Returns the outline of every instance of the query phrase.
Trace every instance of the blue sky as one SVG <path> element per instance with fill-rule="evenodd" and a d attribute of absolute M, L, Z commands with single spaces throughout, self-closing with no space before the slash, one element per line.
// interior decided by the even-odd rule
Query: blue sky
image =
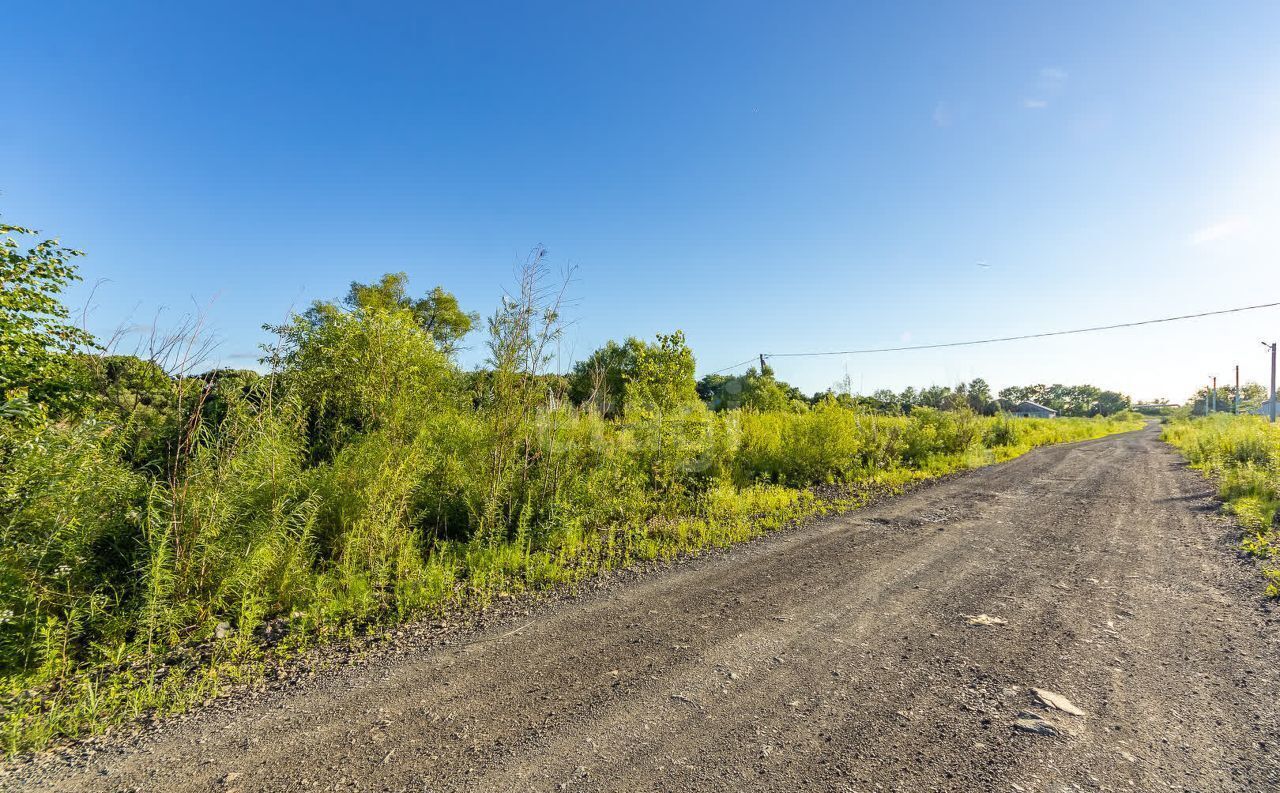
<path fill-rule="evenodd" d="M 9 222 L 39 227 L 90 253 L 70 302 L 84 304 L 95 281 L 89 326 L 100 333 L 206 307 L 224 365 L 248 365 L 264 336 L 258 326 L 383 272 L 405 270 L 423 291 L 440 282 L 468 307 L 488 314 L 530 247 L 545 244 L 556 266 L 577 266 L 563 357 L 583 356 L 608 339 L 683 328 L 705 373 L 757 354 L 937 342 L 1070 328 L 1280 300 L 1280 3 L 811 3 L 121 4 L 44 2 L 9 15 L 0 82 L 11 105 L 0 128 L 0 213 Z M 846 374 L 864 391 L 985 377 L 994 384 L 1086 381 L 1147 397 L 1179 398 L 1240 362 L 1245 379 L 1266 378 L 1261 338 L 1280 337 L 1280 309 L 1176 325 L 997 346 L 859 357 L 774 360 L 779 376 L 815 391 Z M 483 359 L 483 338 L 474 335 L 468 365 Z"/>

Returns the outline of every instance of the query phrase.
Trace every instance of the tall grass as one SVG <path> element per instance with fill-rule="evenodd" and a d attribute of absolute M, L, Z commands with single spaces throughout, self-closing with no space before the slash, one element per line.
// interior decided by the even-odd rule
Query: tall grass
<path fill-rule="evenodd" d="M 1276 526 L 1276 516 L 1280 508 L 1280 428 L 1260 416 L 1238 416 L 1219 414 L 1210 417 L 1176 420 L 1165 426 L 1162 438 L 1183 452 L 1191 465 L 1217 481 L 1225 509 L 1237 516 L 1244 530 L 1241 546 L 1246 552 L 1263 560 L 1263 569 L 1270 582 L 1267 588 L 1268 596 L 1280 597 L 1280 533 Z"/>
<path fill-rule="evenodd" d="M 89 421 L 63 424 L 40 418 L 0 423 L 1 580 L 5 588 L 0 630 L 4 748 L 10 753 L 36 748 L 57 737 L 90 732 L 146 711 L 178 709 L 256 674 L 266 653 L 293 650 L 310 641 L 581 580 L 600 571 L 746 540 L 791 522 L 858 501 L 819 499 L 808 488 L 821 484 L 902 486 L 908 481 L 1002 460 L 1040 445 L 1095 437 L 1137 426 L 1132 418 L 1027 420 L 921 410 L 909 417 L 873 415 L 827 403 L 807 412 L 710 411 L 699 402 L 671 411 L 608 419 L 593 410 L 551 403 L 496 421 L 480 406 L 430 396 L 425 411 L 420 389 L 378 403 L 375 417 L 360 403 L 336 411 L 328 400 L 321 423 L 306 402 L 282 387 L 280 395 L 255 392 L 228 396 L 214 425 L 196 424 L 187 454 L 171 477 L 147 477 L 120 461 L 121 427 Z"/>

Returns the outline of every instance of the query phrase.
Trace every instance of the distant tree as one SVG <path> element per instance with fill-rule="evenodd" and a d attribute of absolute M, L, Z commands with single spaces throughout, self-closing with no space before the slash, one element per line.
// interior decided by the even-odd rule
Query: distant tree
<path fill-rule="evenodd" d="M 439 349 L 450 357 L 456 353 L 462 340 L 479 320 L 479 313 L 463 311 L 454 295 L 437 286 L 420 299 L 408 295 L 408 277 L 405 272 L 385 274 L 379 281 L 369 284 L 353 282 L 341 303 L 350 310 L 383 310 L 404 309 L 410 311 L 419 327 L 429 333 Z M 329 310 L 319 304 L 313 307 L 312 312 Z"/>
<path fill-rule="evenodd" d="M 696 401 L 700 393 L 693 379 L 693 356 L 680 331 L 670 334 L 659 334 L 654 342 L 648 342 L 632 337 L 621 343 L 610 341 L 576 364 L 567 378 L 569 399 L 577 405 L 594 407 L 606 416 L 615 417 L 630 409 L 666 409 L 675 405 Z"/>
<path fill-rule="evenodd" d="M 1092 385 L 1067 386 L 1067 415 L 1082 416 L 1098 415 L 1100 411 L 1099 402 L 1104 391 Z"/>
<path fill-rule="evenodd" d="M 656 344 L 644 344 L 636 353 L 633 371 L 626 373 L 626 410 L 637 408 L 646 411 L 663 412 L 698 401 L 694 376 L 695 360 L 682 332 L 678 330 L 671 334 L 658 334 Z"/>
<path fill-rule="evenodd" d="M 866 407 L 863 400 L 870 399 L 855 396 L 829 387 L 825 391 L 816 392 L 805 400 L 802 408 L 799 403 L 793 403 L 793 409 L 799 410 L 822 407 L 828 407 L 833 405 L 851 409 L 858 408 L 873 409 Z"/>
<path fill-rule="evenodd" d="M 983 378 L 975 378 L 968 384 L 967 393 L 968 407 L 976 413 L 990 415 L 995 412 L 994 399 L 989 385 Z"/>
<path fill-rule="evenodd" d="M 1027 386 L 1011 386 L 999 391 L 999 407 L 1008 411 L 1023 401 L 1030 401 L 1052 409 L 1064 416 L 1105 416 L 1127 410 L 1131 402 L 1128 396 L 1116 391 L 1105 391 L 1093 385 L 1036 384 Z"/>
<path fill-rule="evenodd" d="M 72 260 L 83 252 L 64 247 L 55 239 L 46 239 L 24 249 L 17 238 L 39 234 L 34 230 L 0 223 L 0 397 L 10 397 L 23 388 L 36 401 L 49 399 L 61 391 L 69 360 L 68 355 L 79 348 L 93 346 L 94 340 L 90 333 L 69 323 L 69 312 L 59 296 L 69 284 L 80 279 Z"/>
<path fill-rule="evenodd" d="M 777 379 L 773 369 L 766 364 L 760 372 L 751 367 L 741 376 L 709 375 L 698 382 L 698 394 L 713 410 L 725 410 L 739 408 L 748 408 L 758 410 L 806 410 L 810 401 L 799 389 L 783 381 Z"/>
<path fill-rule="evenodd" d="M 1062 384 L 1056 383 L 1049 386 L 1043 397 L 1042 404 L 1055 410 L 1061 415 L 1073 415 L 1072 395 L 1068 387 Z"/>
<path fill-rule="evenodd" d="M 947 407 L 948 401 L 952 393 L 952 388 L 945 386 L 940 386 L 934 385 L 920 390 L 917 397 L 915 404 L 921 406 L 937 409 L 943 409 Z"/>
<path fill-rule="evenodd" d="M 707 375 L 697 381 L 696 388 L 699 398 L 708 404 L 713 410 L 723 410 L 741 406 L 742 400 L 742 395 L 745 385 L 745 376 L 737 375 L 729 375 L 716 373 Z"/>
<path fill-rule="evenodd" d="M 1250 382 L 1242 385 L 1240 398 L 1242 411 L 1247 406 L 1254 408 L 1258 407 L 1269 398 L 1269 392 L 1267 387 L 1255 382 Z"/>
<path fill-rule="evenodd" d="M 962 381 L 954 388 L 949 390 L 942 402 L 942 408 L 949 411 L 960 411 L 969 409 L 968 385 Z"/>
<path fill-rule="evenodd" d="M 1010 386 L 1001 390 L 998 395 L 1001 403 L 1011 406 L 1023 401 L 1035 401 L 1030 397 L 1032 387 L 1018 386 Z"/>
<path fill-rule="evenodd" d="M 355 437 L 412 415 L 431 414 L 453 404 L 461 394 L 457 369 L 435 336 L 428 332 L 411 306 L 397 303 L 368 302 L 345 312 L 332 303 L 316 303 L 305 315 L 292 317 L 289 323 L 265 328 L 279 338 L 275 345 L 265 347 L 274 382 L 303 408 L 308 425 L 309 450 L 313 460 L 328 460 Z"/>
<path fill-rule="evenodd" d="M 1200 387 L 1194 394 L 1188 403 L 1188 407 L 1192 416 L 1202 416 L 1208 414 L 1208 410 L 1210 390 L 1208 387 Z"/>
<path fill-rule="evenodd" d="M 887 413 L 896 413 L 900 412 L 901 408 L 898 397 L 891 389 L 879 389 L 871 394 L 869 398 L 875 406 L 876 412 Z"/>
<path fill-rule="evenodd" d="M 638 352 L 644 347 L 644 342 L 633 337 L 620 344 L 611 340 L 592 353 L 587 359 L 577 362 L 568 376 L 568 396 L 575 404 L 593 407 L 603 415 L 613 417 L 621 414 L 625 402 L 628 377 L 634 374 Z"/>
<path fill-rule="evenodd" d="M 1096 415 L 1109 416 L 1129 409 L 1132 400 L 1127 396 L 1115 391 L 1101 391 L 1096 398 L 1091 412 Z"/>
<path fill-rule="evenodd" d="M 1267 389 L 1259 384 L 1255 383 L 1248 383 L 1241 386 L 1241 399 L 1240 408 L 1243 413 L 1258 409 L 1269 396 Z M 1216 412 L 1231 413 L 1234 408 L 1235 391 L 1233 386 L 1220 386 L 1216 392 Z M 1212 404 L 1208 397 L 1214 393 L 1209 387 L 1201 387 L 1194 395 L 1189 404 L 1191 415 L 1206 415 L 1206 402 Z"/>
<path fill-rule="evenodd" d="M 918 396 L 915 387 L 907 386 L 901 393 L 898 398 L 899 402 L 903 411 L 909 413 L 912 408 L 918 403 Z"/>

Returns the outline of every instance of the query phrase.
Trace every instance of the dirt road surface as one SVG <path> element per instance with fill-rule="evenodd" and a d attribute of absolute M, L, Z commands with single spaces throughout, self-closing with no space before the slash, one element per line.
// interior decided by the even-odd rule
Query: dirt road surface
<path fill-rule="evenodd" d="M 1233 551 L 1236 532 L 1215 506 L 1210 488 L 1148 430 L 1039 451 L 852 512 L 609 586 L 580 598 L 544 605 L 441 648 L 412 647 L 251 699 L 215 706 L 134 741 L 110 740 L 79 757 L 12 768 L 0 786 L 46 790 L 789 791 L 1280 790 L 1280 624 L 1262 599 L 1257 571 Z M 1059 694 L 1067 711 L 1048 707 L 1032 692 L 1035 687 Z M 983 614 L 1007 624 L 970 625 Z"/>

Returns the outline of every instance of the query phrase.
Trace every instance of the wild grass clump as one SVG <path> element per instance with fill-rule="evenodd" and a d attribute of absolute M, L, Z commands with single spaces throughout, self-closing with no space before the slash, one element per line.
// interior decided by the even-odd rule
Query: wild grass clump
<path fill-rule="evenodd" d="M 1193 467 L 1217 480 L 1224 508 L 1238 518 L 1243 529 L 1242 548 L 1248 553 L 1263 560 L 1264 572 L 1270 582 L 1266 590 L 1271 597 L 1280 597 L 1280 534 L 1275 517 L 1280 509 L 1280 428 L 1260 416 L 1238 416 L 1219 414 L 1211 417 L 1175 420 L 1164 427 L 1162 438 L 1181 451 Z"/>
<path fill-rule="evenodd" d="M 121 440 L 115 427 L 90 420 L 68 426 L 52 423 L 42 411 L 31 411 L 22 420 L 0 421 L 0 592 L 0 670 L 34 670 L 47 677 L 75 662 L 83 646 L 110 643 L 117 634 L 134 626 L 137 606 L 145 600 L 133 572 L 145 557 L 142 551 L 150 492 L 148 480 L 120 461 Z"/>

